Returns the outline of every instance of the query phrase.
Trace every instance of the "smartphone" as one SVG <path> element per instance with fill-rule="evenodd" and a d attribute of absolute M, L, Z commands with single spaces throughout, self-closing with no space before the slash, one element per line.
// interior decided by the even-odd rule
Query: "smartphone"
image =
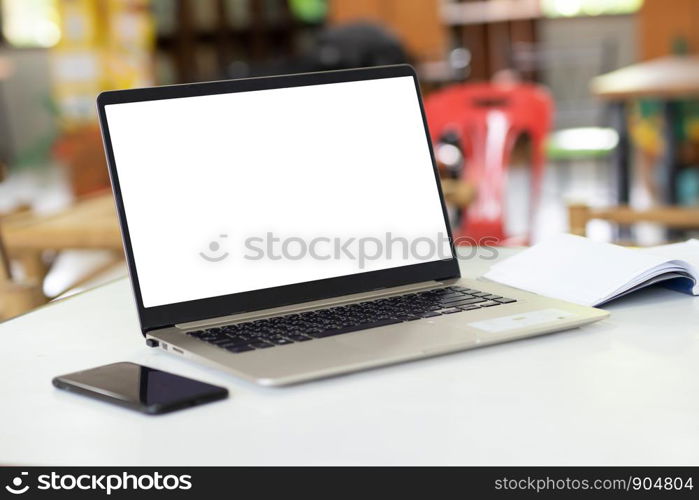
<path fill-rule="evenodd" d="M 225 399 L 228 395 L 227 389 L 148 367 L 129 362 L 119 362 L 53 378 L 53 385 L 58 388 L 112 403 L 148 414 L 161 414 L 218 400 Z"/>

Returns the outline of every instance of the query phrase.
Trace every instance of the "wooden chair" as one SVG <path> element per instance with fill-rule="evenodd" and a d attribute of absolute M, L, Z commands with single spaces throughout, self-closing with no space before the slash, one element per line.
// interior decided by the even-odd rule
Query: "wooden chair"
<path fill-rule="evenodd" d="M 41 282 L 37 280 L 24 280 L 20 281 L 13 277 L 8 254 L 4 244 L 1 225 L 2 221 L 0 217 L 0 321 L 22 314 L 47 302 L 47 298 L 43 294 Z M 0 182 L 4 179 L 5 169 L 4 165 L 0 165 Z"/>
<path fill-rule="evenodd" d="M 538 85 L 519 83 L 504 84 L 496 83 L 469 83 L 450 86 L 433 93 L 425 99 L 425 110 L 433 142 L 438 143 L 448 134 L 456 137 L 466 158 L 466 166 L 460 174 L 460 180 L 474 186 L 478 194 L 471 202 L 461 221 L 457 236 L 468 236 L 476 240 L 486 237 L 493 237 L 502 242 L 512 236 L 505 233 L 506 180 L 513 150 L 518 138 L 526 135 L 531 143 L 531 198 L 530 223 L 538 202 L 545 163 L 545 144 L 553 113 L 553 101 L 548 92 Z"/>
<path fill-rule="evenodd" d="M 585 236 L 587 232 L 587 223 L 591 220 L 603 220 L 626 226 L 642 222 L 655 223 L 671 229 L 683 230 L 692 229 L 699 229 L 699 208 L 672 206 L 664 206 L 643 210 L 636 210 L 626 206 L 619 206 L 600 208 L 593 208 L 583 204 L 570 204 L 568 209 L 570 232 L 577 235 Z"/>
<path fill-rule="evenodd" d="M 4 249 L 2 241 L 0 241 L 0 258 L 3 262 L 0 266 L 0 321 L 11 318 L 29 311 L 47 302 L 42 290 L 41 283 L 34 281 L 21 281 L 14 280 L 10 272 L 9 262 Z"/>

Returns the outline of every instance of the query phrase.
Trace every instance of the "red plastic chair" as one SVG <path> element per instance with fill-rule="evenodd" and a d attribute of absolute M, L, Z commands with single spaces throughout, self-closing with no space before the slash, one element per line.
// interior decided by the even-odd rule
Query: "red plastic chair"
<path fill-rule="evenodd" d="M 460 227 L 455 236 L 468 237 L 478 242 L 486 237 L 495 238 L 501 243 L 508 239 L 504 229 L 505 193 L 507 170 L 516 138 L 525 133 L 530 137 L 532 153 L 531 164 L 530 231 L 535 209 L 539 200 L 545 161 L 545 141 L 551 126 L 554 106 L 548 91 L 538 85 L 521 83 L 511 84 L 498 84 L 484 83 L 455 85 L 431 94 L 425 101 L 425 109 L 432 139 L 436 144 L 446 132 L 454 133 L 459 137 L 466 161 L 460 178 L 476 187 L 477 195 L 463 215 Z"/>

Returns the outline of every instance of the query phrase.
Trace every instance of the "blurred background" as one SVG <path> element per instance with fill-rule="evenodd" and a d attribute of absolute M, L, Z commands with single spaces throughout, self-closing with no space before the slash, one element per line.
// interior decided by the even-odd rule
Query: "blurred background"
<path fill-rule="evenodd" d="M 624 244 L 649 245 L 689 238 L 699 229 L 699 52 L 699 0 L 370 0 L 0 0 L 0 320 L 126 274 L 95 110 L 95 97 L 101 90 L 402 63 L 412 63 L 419 75 L 445 195 L 458 244 L 526 245 L 561 231 Z"/>

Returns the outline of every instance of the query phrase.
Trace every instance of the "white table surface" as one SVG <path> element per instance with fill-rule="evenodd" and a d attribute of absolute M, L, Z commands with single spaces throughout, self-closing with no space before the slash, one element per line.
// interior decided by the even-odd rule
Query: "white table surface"
<path fill-rule="evenodd" d="M 699 464 L 699 299 L 660 288 L 645 290 L 610 305 L 611 318 L 585 328 L 281 389 L 260 388 L 228 375 L 146 347 L 140 334 L 128 280 L 122 279 L 0 325 L 0 398 L 0 464 L 62 465 L 408 464 L 561 465 L 602 464 Z M 133 361 L 228 387 L 231 393 L 229 400 L 153 418 L 52 388 L 52 376 L 117 361 Z M 464 275 L 474 276 L 483 272 L 493 262 L 475 258 L 461 264 Z"/>

